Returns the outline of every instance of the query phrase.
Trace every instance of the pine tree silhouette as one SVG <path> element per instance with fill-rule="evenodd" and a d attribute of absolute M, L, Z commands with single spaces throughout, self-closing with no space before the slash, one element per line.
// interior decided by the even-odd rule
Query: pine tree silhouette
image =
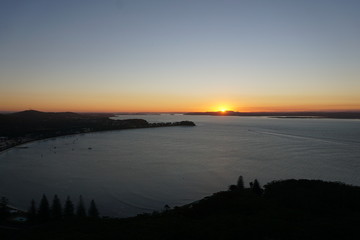
<path fill-rule="evenodd" d="M 53 201 L 51 209 L 51 217 L 55 220 L 60 220 L 62 217 L 62 207 L 59 199 L 57 195 L 55 195 L 53 199 Z"/>
<path fill-rule="evenodd" d="M 42 221 L 48 221 L 50 217 L 50 212 L 49 203 L 46 196 L 44 195 L 43 194 L 39 207 L 38 212 L 39 220 Z"/>
<path fill-rule="evenodd" d="M 252 185 L 252 188 L 253 192 L 259 195 L 261 195 L 263 191 L 263 190 L 260 185 L 257 179 L 255 179 Z"/>
<path fill-rule="evenodd" d="M 32 199 L 30 207 L 28 211 L 28 221 L 32 222 L 36 221 L 37 216 L 36 207 L 35 201 Z"/>
<path fill-rule="evenodd" d="M 83 200 L 81 195 L 80 195 L 78 204 L 76 213 L 78 217 L 86 217 L 86 212 Z"/>
<path fill-rule="evenodd" d="M 70 199 L 70 197 L 68 196 L 65 203 L 64 210 L 64 217 L 67 218 L 72 218 L 74 215 L 74 205 Z"/>
<path fill-rule="evenodd" d="M 92 200 L 90 204 L 89 210 L 88 212 L 88 216 L 92 218 L 99 218 L 99 212 L 97 208 L 94 200 Z"/>
<path fill-rule="evenodd" d="M 237 182 L 237 186 L 238 190 L 244 190 L 245 186 L 244 188 L 244 183 L 242 175 L 241 177 L 240 175 Z"/>

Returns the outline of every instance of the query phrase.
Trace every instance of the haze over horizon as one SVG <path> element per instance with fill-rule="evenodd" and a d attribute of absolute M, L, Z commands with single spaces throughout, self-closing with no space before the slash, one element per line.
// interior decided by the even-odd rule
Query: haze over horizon
<path fill-rule="evenodd" d="M 291 1 L 279 0 L 267 1 L 263 0 L 223 1 L 211 0 L 179 1 L 111 0 L 105 1 L 87 0 L 62 1 L 48 0 L 2 0 L 0 7 L 0 111 L 18 111 L 29 109 L 44 111 L 101 112 L 180 112 L 229 110 L 236 111 L 337 111 L 360 110 L 360 0 L 317 0 Z"/>

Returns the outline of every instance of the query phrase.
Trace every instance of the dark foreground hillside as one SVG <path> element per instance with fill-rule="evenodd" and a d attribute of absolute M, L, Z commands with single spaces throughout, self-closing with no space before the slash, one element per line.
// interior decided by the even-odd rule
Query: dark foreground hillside
<path fill-rule="evenodd" d="M 250 188 L 243 188 L 242 180 L 236 185 L 229 186 L 231 190 L 220 192 L 189 205 L 167 209 L 160 213 L 146 214 L 128 219 L 73 219 L 65 221 L 22 226 L 20 230 L 0 229 L 0 239 L 287 239 L 360 239 L 360 188 L 339 183 L 310 180 L 284 180 L 270 183 L 261 188 L 256 183 Z"/>

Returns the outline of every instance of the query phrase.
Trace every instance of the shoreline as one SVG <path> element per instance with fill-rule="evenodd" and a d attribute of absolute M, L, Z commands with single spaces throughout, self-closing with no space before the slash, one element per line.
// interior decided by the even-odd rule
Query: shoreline
<path fill-rule="evenodd" d="M 118 129 L 114 129 L 94 130 L 85 132 L 75 133 L 65 134 L 61 134 L 56 136 L 37 138 L 31 139 L 20 143 L 16 143 L 10 147 L 0 148 L 0 154 L 2 154 L 8 151 L 23 145 L 34 142 L 39 141 L 45 140 L 59 138 L 57 137 L 62 137 L 78 135 L 86 134 L 90 133 L 103 132 L 118 131 L 125 130 L 138 129 L 151 128 L 170 127 L 176 127 L 187 126 L 185 125 L 180 125 L 180 122 L 175 122 L 170 124 L 176 124 L 175 125 L 167 125 L 164 123 L 152 123 L 151 122 L 149 126 L 139 127 L 126 128 Z M 165 125 L 160 125 L 160 124 L 164 124 Z"/>

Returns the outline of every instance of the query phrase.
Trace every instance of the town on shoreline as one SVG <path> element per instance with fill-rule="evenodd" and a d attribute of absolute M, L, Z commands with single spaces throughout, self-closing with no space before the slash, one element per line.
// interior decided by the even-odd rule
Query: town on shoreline
<path fill-rule="evenodd" d="M 34 141 L 50 138 L 69 135 L 88 133 L 93 132 L 119 130 L 125 129 L 146 128 L 167 127 L 178 126 L 195 126 L 195 123 L 190 121 L 171 122 L 151 123 L 142 119 L 115 120 L 110 118 L 113 114 L 81 114 L 69 112 L 55 113 L 49 113 L 31 110 L 24 111 L 10 114 L 0 114 L 0 152 L 27 143 Z"/>

